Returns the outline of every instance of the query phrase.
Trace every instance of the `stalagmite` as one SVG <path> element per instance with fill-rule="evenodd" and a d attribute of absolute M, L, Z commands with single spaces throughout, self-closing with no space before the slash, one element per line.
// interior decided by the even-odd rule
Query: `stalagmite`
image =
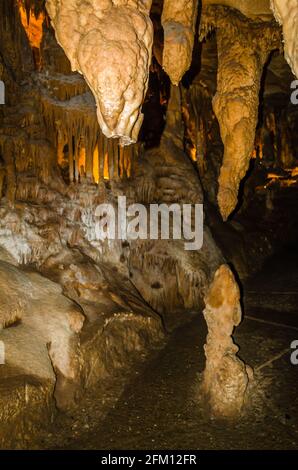
<path fill-rule="evenodd" d="M 254 148 L 255 134 L 258 118 L 259 97 L 261 80 L 264 65 L 271 50 L 279 46 L 278 34 L 270 23 L 246 21 L 242 15 L 235 13 L 224 7 L 217 6 L 216 10 L 209 6 L 204 13 L 205 18 L 203 24 L 207 32 L 212 26 L 216 28 L 218 55 L 217 92 L 213 100 L 213 109 L 219 122 L 221 136 L 224 146 L 224 156 L 219 178 L 218 203 L 222 217 L 225 221 L 237 205 L 239 186 L 248 169 L 250 159 Z"/>
<path fill-rule="evenodd" d="M 171 0 L 165 0 L 164 3 L 162 17 L 162 23 L 164 31 L 163 69 L 168 73 L 173 84 L 178 85 L 184 74 L 189 68 L 191 64 L 194 41 L 196 20 L 197 18 L 198 0 L 177 0 L 174 2 Z"/>
<path fill-rule="evenodd" d="M 147 89 L 153 37 L 153 30 L 149 14 L 152 0 L 132 0 L 128 2 L 124 0 L 88 0 L 84 2 L 77 0 L 47 0 L 46 5 L 56 33 L 57 40 L 64 50 L 71 63 L 72 70 L 83 74 L 96 99 L 98 121 L 104 134 L 108 137 L 120 137 L 122 146 L 136 141 L 143 118 L 141 108 Z"/>
<path fill-rule="evenodd" d="M 276 19 L 283 27 L 284 46 L 285 52 L 285 57 L 291 68 L 294 75 L 298 78 L 298 4 L 297 0 L 271 0 L 271 7 L 274 13 Z"/>
<path fill-rule="evenodd" d="M 239 288 L 231 271 L 227 265 L 221 265 L 215 274 L 214 279 L 208 292 L 205 298 L 205 305 L 204 316 L 206 320 L 208 328 L 208 332 L 207 341 L 204 347 L 206 359 L 206 367 L 204 372 L 202 389 L 213 416 L 221 418 L 232 418 L 238 415 L 241 411 L 244 403 L 249 381 L 252 377 L 253 373 L 250 367 L 246 366 L 237 356 L 238 346 L 233 342 L 232 335 L 235 326 L 238 326 L 241 320 L 241 316 L 240 295 Z"/>

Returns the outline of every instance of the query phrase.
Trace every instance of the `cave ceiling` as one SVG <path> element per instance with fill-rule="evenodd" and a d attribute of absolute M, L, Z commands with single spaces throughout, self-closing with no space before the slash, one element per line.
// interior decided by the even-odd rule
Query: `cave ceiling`
<path fill-rule="evenodd" d="M 20 0 L 29 21 L 32 14 L 37 18 L 47 10 L 46 21 L 53 26 L 56 38 L 70 62 L 71 70 L 80 73 L 84 78 L 95 99 L 97 120 L 104 136 L 117 139 L 122 147 L 138 142 L 140 130 L 142 126 L 153 56 L 163 69 L 173 85 L 177 86 L 187 78 L 189 84 L 196 81 L 199 73 L 199 81 L 206 84 L 212 97 L 213 111 L 218 121 L 224 150 L 218 190 L 218 203 L 223 219 L 227 219 L 237 206 L 239 186 L 248 169 L 255 142 L 255 133 L 258 121 L 260 97 L 278 96 L 280 100 L 287 100 L 291 84 L 297 74 L 297 0 L 280 1 L 276 0 L 190 0 L 179 0 L 174 3 L 168 0 L 84 0 Z M 26 30 L 26 19 L 22 18 L 23 24 Z M 8 2 L 4 9 L 14 3 Z"/>

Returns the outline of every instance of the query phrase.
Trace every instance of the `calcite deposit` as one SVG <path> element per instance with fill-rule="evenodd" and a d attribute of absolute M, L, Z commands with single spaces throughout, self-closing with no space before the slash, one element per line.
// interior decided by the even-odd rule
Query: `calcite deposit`
<path fill-rule="evenodd" d="M 198 0 L 178 0 L 174 2 L 171 0 L 165 0 L 161 19 L 164 31 L 163 66 L 164 70 L 168 73 L 173 84 L 178 85 L 185 72 L 189 69 L 192 60 L 192 56 L 198 7 Z"/>
<path fill-rule="evenodd" d="M 202 0 L 203 5 L 215 4 L 227 6 L 240 11 L 245 16 L 253 19 L 260 18 L 271 21 L 272 19 L 272 13 L 270 9 L 270 0 Z"/>
<path fill-rule="evenodd" d="M 256 126 L 258 119 L 259 97 L 263 68 L 271 50 L 279 46 L 279 33 L 271 24 L 250 22 L 238 13 L 232 13 L 224 7 L 219 6 L 215 7 L 209 6 L 203 12 L 203 22 L 201 26 L 201 37 L 212 28 L 216 28 L 216 33 L 218 56 L 217 90 L 213 100 L 213 108 L 219 123 L 221 136 L 224 147 L 224 155 L 219 177 L 218 204 L 222 216 L 225 221 L 237 206 L 239 186 L 248 169 L 254 147 Z"/>
<path fill-rule="evenodd" d="M 82 444 L 86 436 L 96 435 L 104 415 L 110 421 L 109 411 L 129 379 L 135 391 L 136 367 L 154 347 L 163 347 L 166 336 L 185 323 L 185 332 L 203 309 L 208 328 L 202 392 L 214 416 L 237 417 L 243 408 L 252 372 L 237 356 L 238 350 L 231 336 L 241 317 L 239 288 L 227 263 L 232 263 L 241 279 L 254 273 L 282 241 L 293 243 L 297 220 L 292 195 L 294 177 L 298 175 L 297 107 L 290 102 L 292 75 L 283 53 L 282 28 L 274 18 L 269 0 L 44 0 L 7 0 L 0 2 L 0 89 L 0 172 L 0 448 L 27 448 L 34 442 L 42 426 L 47 434 L 52 423 L 62 409 L 71 428 L 65 431 L 65 443 L 69 433 Z M 161 392 L 175 409 L 181 400 L 183 418 L 186 394 L 204 360 L 202 331 L 196 333 L 202 342 L 188 343 L 188 336 L 177 332 L 173 342 L 173 354 L 160 370 L 166 370 L 165 389 Z M 118 217 L 119 196 L 126 198 L 126 207 L 137 206 L 151 218 L 151 206 L 163 213 L 169 237 L 160 225 L 152 237 L 147 223 L 147 239 L 113 238 L 102 240 L 98 234 L 98 205 L 108 203 Z M 274 2 L 274 13 L 283 26 L 286 56 L 295 71 L 295 2 Z M 181 370 L 176 338 L 194 358 L 185 383 L 177 384 L 167 364 L 173 364 L 173 372 Z M 289 199 L 289 213 L 280 210 L 274 186 L 291 184 Z M 174 234 L 172 221 L 185 206 L 193 211 L 178 236 Z M 252 157 L 253 174 L 245 183 L 241 208 L 232 215 L 239 198 L 237 193 Z M 199 244 L 192 250 L 185 249 L 196 237 L 199 222 Z M 85 423 L 74 428 L 79 407 Z M 170 384 L 176 392 L 173 402 L 166 389 Z M 142 395 L 133 400 L 133 407 L 144 404 Z M 272 231 L 272 221 L 278 212 L 278 222 Z M 118 420 L 118 403 L 112 415 Z M 257 212 L 250 208 L 257 199 Z M 90 410 L 81 406 L 85 398 Z M 160 392 L 154 381 L 153 393 Z M 195 45 L 198 27 L 200 41 Z M 276 174 L 267 171 L 271 164 Z M 194 355 L 200 349 L 199 362 Z M 131 437 L 139 439 L 137 431 Z"/>
<path fill-rule="evenodd" d="M 227 265 L 221 265 L 215 274 L 213 281 L 205 298 L 205 306 L 204 315 L 208 328 L 208 334 L 205 346 L 206 365 L 203 377 L 202 391 L 213 416 L 220 418 L 233 418 L 240 414 L 244 404 L 248 385 L 253 374 L 251 369 L 242 362 L 237 355 L 239 348 L 233 341 L 232 334 L 235 328 L 241 321 L 240 291 L 232 272 Z"/>
<path fill-rule="evenodd" d="M 78 334 L 82 329 L 85 317 L 78 306 L 62 295 L 61 287 L 35 273 L 24 273 L 9 263 L 0 260 L 0 317 L 1 339 L 5 342 L 7 361 L 28 371 L 36 366 L 38 371 L 42 368 L 42 364 L 48 358 L 47 375 L 49 379 L 53 375 L 52 366 L 55 372 L 57 379 L 55 386 L 55 394 L 56 402 L 60 409 L 66 409 L 74 403 L 76 390 L 80 383 L 80 361 L 79 338 Z M 22 332 L 29 334 L 31 329 L 32 341 L 23 349 Z M 19 325 L 18 334 L 14 336 L 15 329 L 8 329 L 14 325 Z M 39 351 L 43 349 L 45 358 L 40 357 Z"/>
<path fill-rule="evenodd" d="M 57 40 L 64 50 L 71 63 L 72 70 L 83 74 L 96 99 L 98 121 L 104 134 L 108 137 L 120 137 L 122 145 L 126 145 L 136 141 L 139 133 L 143 118 L 141 108 L 147 88 L 153 36 L 153 30 L 149 15 L 151 0 L 136 0 L 128 2 L 124 0 L 110 1 L 100 1 L 90 0 L 83 2 L 76 0 L 47 0 L 46 5 L 54 27 Z"/>
<path fill-rule="evenodd" d="M 276 20 L 282 25 L 284 42 L 285 57 L 291 68 L 294 75 L 298 78 L 298 4 L 296 0 L 271 0 L 271 7 L 274 13 Z"/>

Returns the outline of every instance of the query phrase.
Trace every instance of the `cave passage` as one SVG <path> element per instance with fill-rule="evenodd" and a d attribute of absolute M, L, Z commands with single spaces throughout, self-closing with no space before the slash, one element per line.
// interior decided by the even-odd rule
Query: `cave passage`
<path fill-rule="evenodd" d="M 0 462 L 3 450 L 116 449 L 298 450 L 298 57 L 298 0 L 5 0 L 0 2 Z"/>
<path fill-rule="evenodd" d="M 298 434 L 297 420 L 298 416 L 297 374 L 290 362 L 290 344 L 298 329 L 296 310 L 298 293 L 298 257 L 291 245 L 267 262 L 262 271 L 252 279 L 248 280 L 244 288 L 244 298 L 246 315 L 235 336 L 236 343 L 241 344 L 241 356 L 253 366 L 257 376 L 258 386 L 252 393 L 249 411 L 240 422 L 231 424 L 214 422 L 197 405 L 196 396 L 199 392 L 199 375 L 204 369 L 203 347 L 206 334 L 206 326 L 202 317 L 195 315 L 192 321 L 174 331 L 166 345 L 144 361 L 135 371 L 130 383 L 121 391 L 118 378 L 119 399 L 113 405 L 110 411 L 104 412 L 102 402 L 112 400 L 109 391 L 102 395 L 102 390 L 95 389 L 82 403 L 82 409 L 70 419 L 61 419 L 39 443 L 40 447 L 64 449 L 186 449 L 296 449 Z"/>

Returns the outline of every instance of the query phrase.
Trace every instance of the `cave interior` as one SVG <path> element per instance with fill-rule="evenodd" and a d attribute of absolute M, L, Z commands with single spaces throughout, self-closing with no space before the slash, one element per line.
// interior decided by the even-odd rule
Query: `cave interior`
<path fill-rule="evenodd" d="M 1 0 L 0 5 L 0 449 L 178 449 L 297 449 L 298 441 L 298 332 L 298 5 L 296 0 Z M 201 220 L 202 246 L 186 250 L 186 231 L 179 236 L 151 236 L 147 219 L 155 206 L 204 207 Z M 135 216 L 134 236 L 99 237 L 97 210 L 105 204 L 117 212 L 122 197 L 141 219 Z M 190 214 L 190 229 L 195 233 L 197 211 Z"/>

